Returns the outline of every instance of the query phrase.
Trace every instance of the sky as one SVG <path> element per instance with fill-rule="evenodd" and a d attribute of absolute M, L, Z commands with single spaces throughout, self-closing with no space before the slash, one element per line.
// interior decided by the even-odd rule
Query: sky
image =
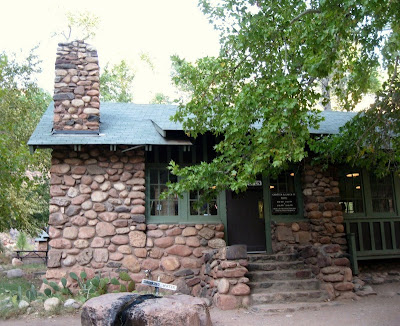
<path fill-rule="evenodd" d="M 84 1 L 70 0 L 66 1 L 52 0 L 4 0 L 0 17 L 0 51 L 15 52 L 22 56 L 35 46 L 39 45 L 36 53 L 42 61 L 42 73 L 37 77 L 39 85 L 51 93 L 53 92 L 55 54 L 58 42 L 66 42 L 63 36 L 54 34 L 67 30 L 66 12 L 76 13 L 88 10 L 101 19 L 95 38 L 89 41 L 98 50 L 100 69 L 109 62 L 112 64 L 124 59 L 134 68 L 136 74 L 133 95 L 135 103 L 148 103 L 158 91 L 174 98 L 176 91 L 170 81 L 171 65 L 170 56 L 175 54 L 192 61 L 204 56 L 214 56 L 218 54 L 219 47 L 218 34 L 213 28 L 197 6 L 197 0 L 144 0 Z M 154 70 L 139 59 L 140 53 L 147 53 L 154 65 Z"/>

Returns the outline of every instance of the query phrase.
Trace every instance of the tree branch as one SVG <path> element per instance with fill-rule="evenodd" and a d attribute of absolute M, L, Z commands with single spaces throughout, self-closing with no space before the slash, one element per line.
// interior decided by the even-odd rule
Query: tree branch
<path fill-rule="evenodd" d="M 322 12 L 318 9 L 309 9 L 301 13 L 290 21 L 290 24 L 292 24 L 297 21 L 301 19 L 300 18 L 308 14 L 315 14 L 320 13 Z"/>

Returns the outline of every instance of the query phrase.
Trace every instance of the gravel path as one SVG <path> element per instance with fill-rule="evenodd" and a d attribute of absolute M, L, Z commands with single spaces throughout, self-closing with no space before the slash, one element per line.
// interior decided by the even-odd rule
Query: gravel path
<path fill-rule="evenodd" d="M 223 311 L 216 309 L 211 309 L 211 314 L 214 326 L 226 326 L 230 325 L 253 326 L 259 326 L 263 325 L 274 326 L 336 326 L 340 325 L 363 326 L 396 326 L 400 325 L 400 282 L 372 286 L 378 295 L 369 296 L 357 301 L 339 301 L 330 306 L 322 307 L 317 310 L 306 310 L 291 312 L 284 312 L 271 314 L 260 311 L 247 310 Z M 78 315 L 40 319 L 35 319 L 31 316 L 25 316 L 21 319 L 15 320 L 0 321 L 0 325 L 9 326 L 56 326 L 60 325 L 75 326 L 80 326 L 80 317 Z"/>

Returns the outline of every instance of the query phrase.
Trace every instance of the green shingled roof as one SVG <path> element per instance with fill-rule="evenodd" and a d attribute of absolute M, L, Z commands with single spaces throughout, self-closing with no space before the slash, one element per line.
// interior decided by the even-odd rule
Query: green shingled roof
<path fill-rule="evenodd" d="M 42 118 L 28 142 L 29 146 L 79 145 L 93 144 L 120 145 L 191 145 L 190 139 L 170 139 L 165 137 L 167 131 L 178 131 L 183 130 L 182 125 L 171 121 L 170 118 L 175 112 L 177 107 L 173 105 L 143 105 L 128 103 L 108 103 L 106 102 L 101 104 L 100 113 L 101 111 L 100 120 L 100 135 L 69 134 L 52 134 L 53 118 L 53 103 L 51 103 Z M 318 134 L 336 134 L 343 125 L 356 114 L 351 112 L 325 111 L 321 113 L 325 120 L 320 123 L 319 129 L 311 129 L 309 133 Z"/>

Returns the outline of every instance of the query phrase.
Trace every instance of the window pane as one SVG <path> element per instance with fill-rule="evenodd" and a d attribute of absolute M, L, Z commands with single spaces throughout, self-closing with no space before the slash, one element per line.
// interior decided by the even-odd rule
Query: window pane
<path fill-rule="evenodd" d="M 364 213 L 363 193 L 363 189 L 361 175 L 360 171 L 356 170 L 346 170 L 340 177 L 339 183 L 340 195 L 340 203 L 344 212 L 349 214 L 358 213 Z"/>
<path fill-rule="evenodd" d="M 179 214 L 178 201 L 176 200 L 170 203 L 172 203 L 172 210 L 171 215 L 176 216 L 180 215 Z"/>
<path fill-rule="evenodd" d="M 160 184 L 166 184 L 168 180 L 168 170 L 159 170 L 160 176 Z"/>
<path fill-rule="evenodd" d="M 173 183 L 176 183 L 177 181 L 177 176 L 173 175 L 174 174 L 169 173 L 169 181 Z"/>
<path fill-rule="evenodd" d="M 150 213 L 152 216 L 156 215 L 156 205 L 155 201 L 150 201 Z"/>
<path fill-rule="evenodd" d="M 158 170 L 152 169 L 150 171 L 150 183 L 153 184 L 158 184 Z"/>
<path fill-rule="evenodd" d="M 211 202 L 200 204 L 200 192 L 198 191 L 191 191 L 190 194 L 190 215 L 198 215 L 202 216 L 217 215 L 217 207 L 216 200 L 215 198 L 210 201 Z"/>
<path fill-rule="evenodd" d="M 190 191 L 190 199 L 194 199 L 197 200 L 198 198 L 198 191 Z"/>
<path fill-rule="evenodd" d="M 167 190 L 166 182 L 169 180 L 173 182 L 176 181 L 176 177 L 170 174 L 168 170 L 164 168 L 155 169 L 150 169 L 150 208 L 150 216 L 177 216 L 179 213 L 178 202 L 178 198 L 177 196 L 169 198 L 165 200 L 160 201 L 160 194 Z"/>
<path fill-rule="evenodd" d="M 159 197 L 159 195 L 158 186 L 156 185 L 151 185 L 150 188 L 150 199 L 155 199 Z"/>
<path fill-rule="evenodd" d="M 391 180 L 391 176 L 387 176 L 383 178 L 379 179 L 374 175 L 372 173 L 370 176 L 371 193 L 372 199 L 373 212 L 389 212 L 394 213 L 394 204 L 393 189 Z"/>
<path fill-rule="evenodd" d="M 209 206 L 209 214 L 212 215 L 216 215 L 218 214 L 218 210 L 217 203 L 218 202 L 214 201 L 210 203 Z"/>

